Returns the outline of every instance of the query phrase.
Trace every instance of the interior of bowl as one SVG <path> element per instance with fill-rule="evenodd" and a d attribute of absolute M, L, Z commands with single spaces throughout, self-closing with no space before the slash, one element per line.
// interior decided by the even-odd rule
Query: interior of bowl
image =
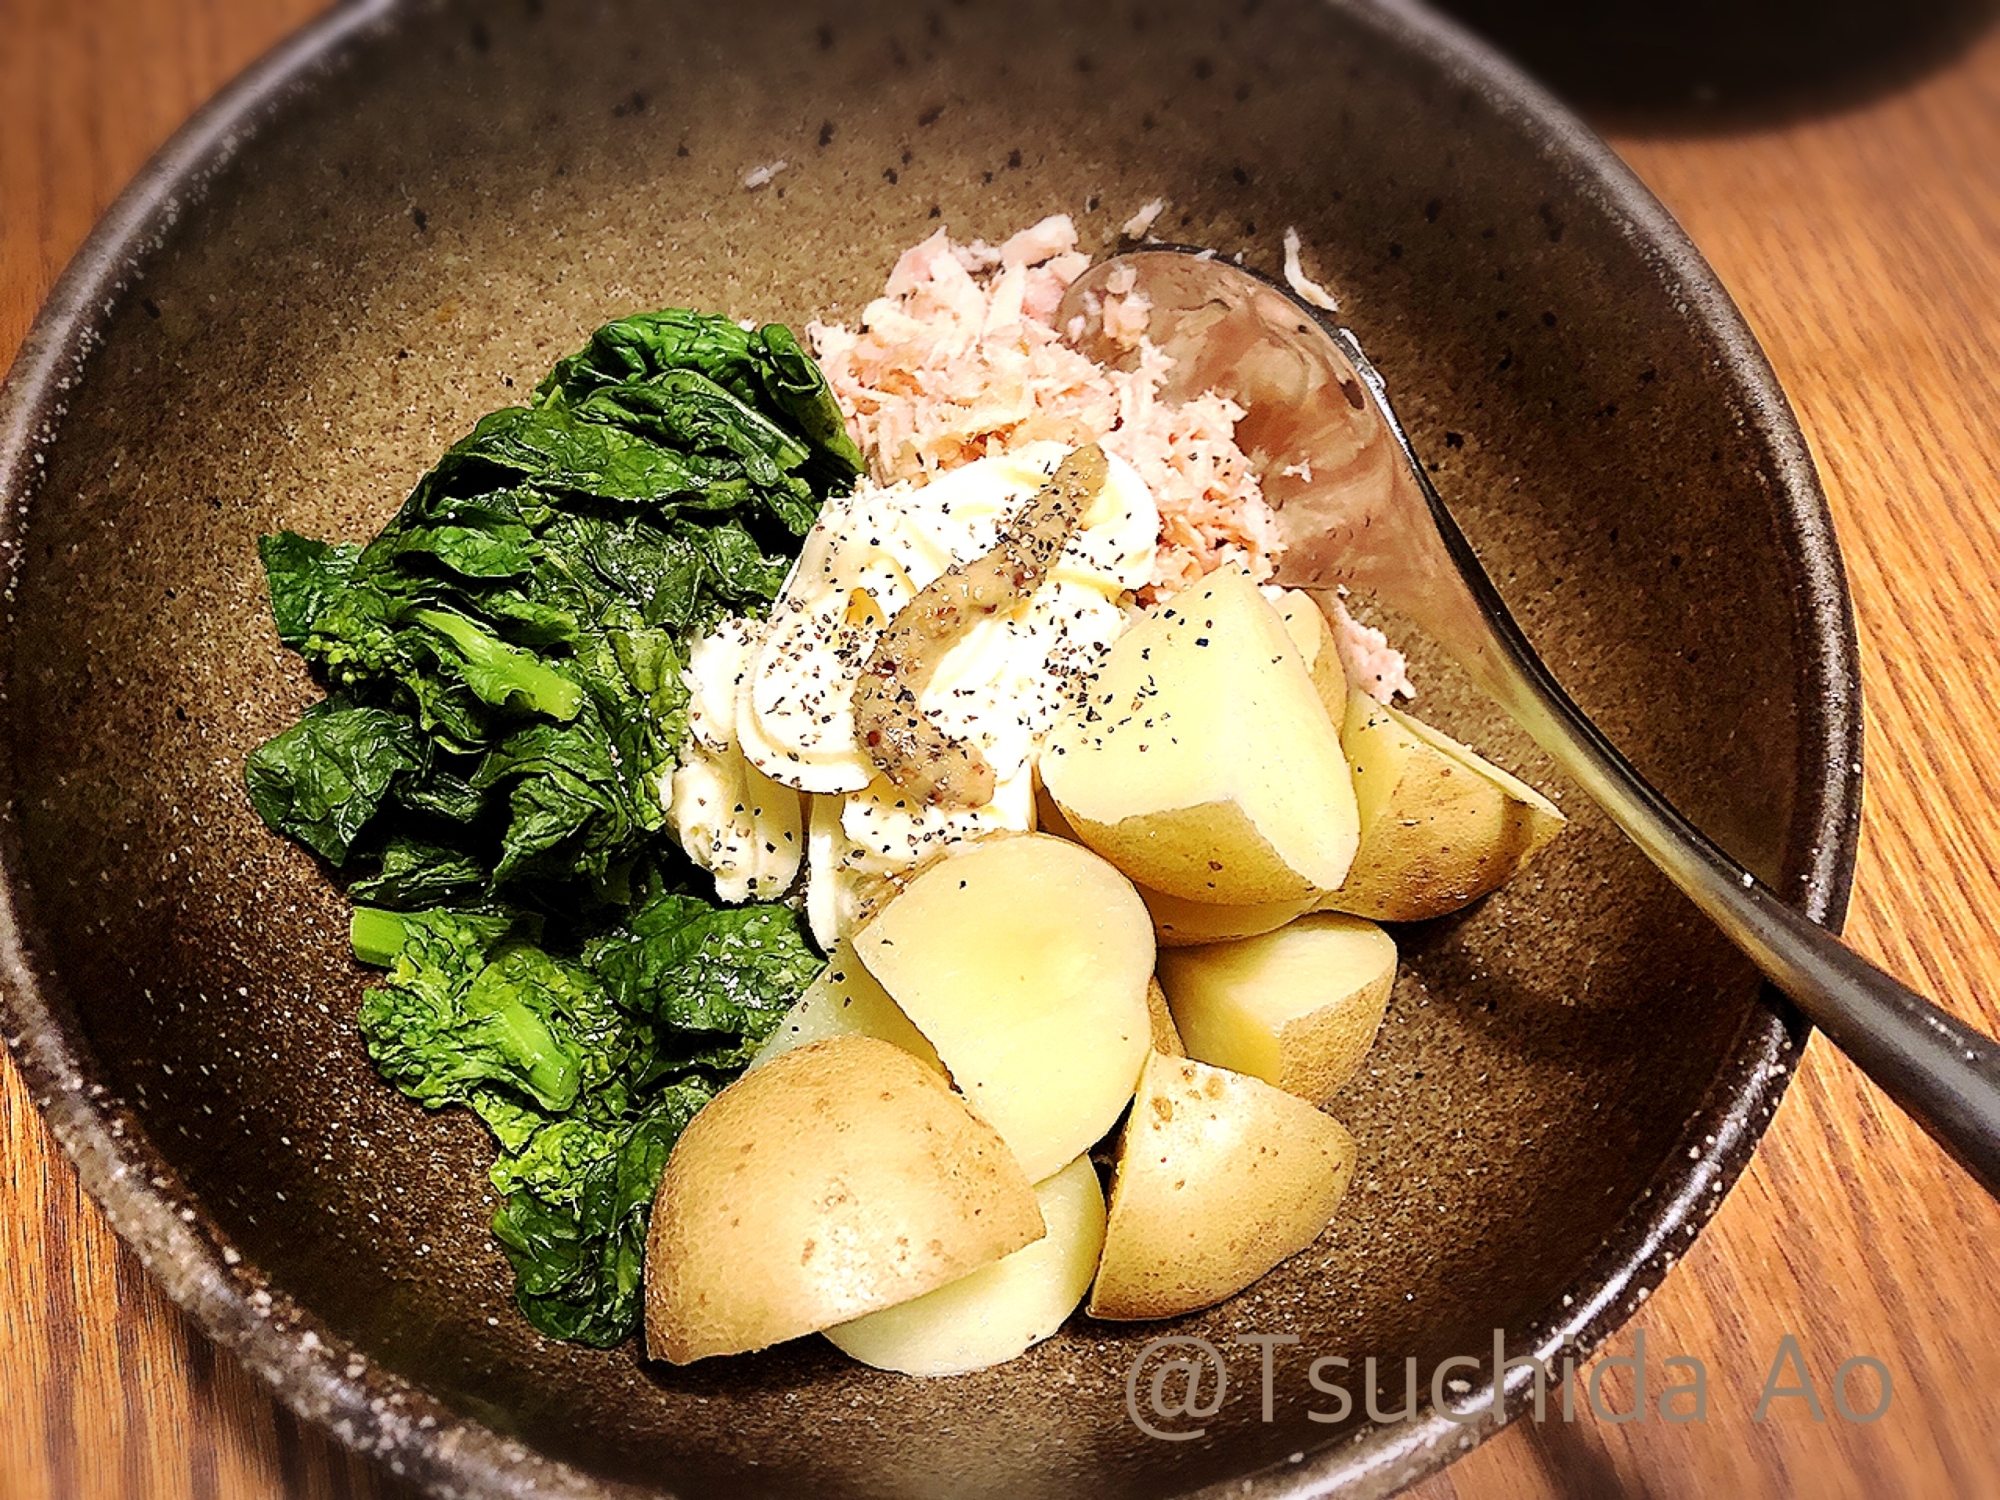
<path fill-rule="evenodd" d="M 512 1309 L 510 1273 L 489 1233 L 488 1140 L 469 1116 L 420 1111 L 376 1077 L 352 1021 L 368 977 L 348 957 L 345 902 L 322 868 L 263 827 L 242 792 L 243 755 L 293 719 L 318 691 L 272 632 L 255 546 L 265 531 L 367 537 L 444 447 L 613 315 L 675 303 L 788 322 L 858 316 L 900 251 L 937 228 L 995 239 L 1050 212 L 1071 212 L 1094 253 L 1150 198 L 1166 201 L 1155 232 L 1276 269 L 1290 225 L 1387 378 L 1418 447 L 1558 677 L 1673 800 L 1764 877 L 1839 903 L 1843 812 L 1820 789 L 1845 728 L 1827 717 L 1846 603 L 1803 591 L 1802 495 L 1743 363 L 1584 172 L 1484 86 L 1410 41 L 1406 22 L 1322 3 L 902 6 L 514 2 L 404 16 L 342 68 L 283 99 L 260 136 L 185 211 L 108 314 L 16 540 L 6 661 L 13 888 L 35 974 L 89 1080 L 230 1262 L 228 1285 L 290 1298 L 356 1391 L 400 1378 L 463 1418 L 600 1479 L 704 1495 L 1160 1495 L 1275 1466 L 1280 1489 L 1290 1456 L 1338 1445 L 1351 1467 L 1396 1430 L 1311 1421 L 1310 1356 L 1379 1357 L 1396 1407 L 1402 1368 L 1565 1325 L 1594 1340 L 1619 1320 L 1612 1293 L 1658 1274 L 1661 1215 L 1700 1171 L 1726 1180 L 1713 1123 L 1764 1107 L 1744 1068 L 1785 1041 L 1748 968 L 1575 793 L 1569 832 L 1521 881 L 1457 917 L 1397 932 L 1405 961 L 1378 1050 L 1332 1108 L 1362 1143 L 1350 1200 L 1317 1245 L 1221 1308 L 1156 1328 L 1083 1321 L 1004 1368 L 932 1383 L 858 1368 L 818 1340 L 680 1369 L 540 1339 Z M 1234 1338 L 1290 1333 L 1264 1419 L 1250 1349 L 1236 1351 L 1237 1389 L 1197 1442 L 1148 1438 L 1127 1415 L 1126 1371 L 1158 1334 Z M 1413 638 L 1416 711 L 1558 791 L 1547 762 Z"/>

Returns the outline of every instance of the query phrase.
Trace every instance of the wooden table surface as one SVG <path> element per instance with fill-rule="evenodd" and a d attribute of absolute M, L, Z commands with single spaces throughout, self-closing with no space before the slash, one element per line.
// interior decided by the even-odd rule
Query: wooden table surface
<path fill-rule="evenodd" d="M 1859 617 L 1868 708 L 1868 802 L 1849 935 L 1860 949 L 1988 1031 L 2000 1030 L 2000 999 L 1982 978 L 2000 973 L 2000 775 L 1992 770 L 2000 701 L 2000 32 L 1948 65 L 1876 102 L 1770 129 L 1692 136 L 1615 136 L 1615 145 L 1688 228 L 1743 308 L 1794 401 L 1832 500 Z M 1705 1424 L 1520 1423 L 1413 1493 L 1430 1500 L 1628 1494 L 1667 1497 L 2000 1495 L 2000 1315 L 2000 1211 L 1818 1039 L 1753 1162 L 1717 1218 L 1640 1317 L 1656 1382 L 1665 1354 L 1698 1355 L 1710 1373 Z M 51 1142 L 10 1064 L 0 1064 L 0 1496 L 316 1496 L 395 1494 L 386 1478 L 286 1412 L 170 1305 L 120 1245 Z M 319 8 L 321 0 L 0 0 L 0 366 L 10 359 L 42 298 L 101 210 L 172 129 L 252 58 Z M 1844 1421 L 1830 1399 L 1836 1366 L 1854 1354 L 1879 1358 L 1894 1376 L 1890 1410 L 1871 1424 Z M 1822 1396 L 1823 1422 L 1789 1399 L 1755 1423 L 1757 1398 L 1785 1334 L 1795 1335 Z M 1866 1413 L 1874 1390 L 1863 1375 L 1849 1389 L 1851 1407 Z M 1631 1328 L 1609 1352 L 1631 1353 Z"/>

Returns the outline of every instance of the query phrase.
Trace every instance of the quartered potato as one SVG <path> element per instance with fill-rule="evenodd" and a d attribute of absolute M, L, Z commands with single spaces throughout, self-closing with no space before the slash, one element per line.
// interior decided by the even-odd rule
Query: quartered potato
<path fill-rule="evenodd" d="M 1271 933 L 1243 940 L 1162 952 L 1157 970 L 1189 1057 L 1264 1080 L 1316 1104 L 1328 1100 L 1357 1069 L 1376 1037 L 1393 985 L 1398 955 L 1392 938 L 1374 923 L 1340 913 L 1305 916 Z"/>
<path fill-rule="evenodd" d="M 1498 888 L 1559 833 L 1565 821 L 1559 810 L 1538 792 L 1455 741 L 1402 712 L 1356 692 L 1350 695 L 1341 737 L 1352 771 L 1360 824 L 1359 848 L 1344 883 L 1322 904 L 1326 908 L 1384 921 L 1421 920 L 1449 913 Z"/>
<path fill-rule="evenodd" d="M 1156 957 L 1150 918 L 1129 881 L 1088 848 L 1044 835 L 1020 835 L 971 844 L 929 866 L 853 938 L 854 951 L 907 1018 L 928 1040 L 975 1111 L 1007 1141 L 1031 1181 L 1050 1176 L 1111 1129 L 1128 1101 L 1151 1043 L 1146 991 Z"/>
<path fill-rule="evenodd" d="M 1357 1155 L 1352 1137 L 1339 1124 L 1296 1096 L 1251 1077 L 1156 1053 L 1150 1057 L 1119 1144 L 1102 1257 L 1087 1309 L 1092 1316 L 1112 1320 L 1165 1318 L 1211 1306 L 1245 1287 L 1316 1238 L 1339 1206 Z"/>
<path fill-rule="evenodd" d="M 645 1262 L 647 1352 L 676 1364 L 765 1347 L 919 1297 L 1042 1238 L 1044 1226 L 1033 1187 L 1004 1143 L 932 1069 L 889 1041 L 850 1034 L 789 1051 L 727 1087 L 692 1120 L 671 1154 L 653 1209 Z"/>
<path fill-rule="evenodd" d="M 1283 619 L 1243 571 L 1225 567 L 1160 604 L 1115 641 L 1083 704 L 1067 712 L 1050 732 L 1039 765 L 1044 784 L 1077 836 L 1139 884 L 1190 901 L 1239 905 L 1299 899 L 1332 892 L 1347 874 L 1359 836 L 1353 789 L 1334 726 Z"/>
<path fill-rule="evenodd" d="M 958 1374 L 1006 1362 L 1056 1332 L 1084 1297 L 1094 1277 L 1104 1238 L 1106 1209 L 1094 1166 L 1081 1156 L 1034 1189 L 1047 1230 L 1045 1237 L 984 1268 L 916 1299 L 826 1330 L 826 1337 L 850 1356 L 873 1367 L 922 1376 Z"/>

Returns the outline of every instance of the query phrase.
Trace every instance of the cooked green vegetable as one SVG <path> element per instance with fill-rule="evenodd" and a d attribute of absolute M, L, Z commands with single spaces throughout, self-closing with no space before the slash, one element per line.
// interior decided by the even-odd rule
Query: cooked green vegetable
<path fill-rule="evenodd" d="M 678 1131 L 765 1039 L 819 968 L 791 908 L 773 905 L 720 909 L 690 896 L 656 891 L 622 923 L 587 943 L 582 961 L 560 959 L 533 943 L 534 919 L 445 909 L 412 914 L 357 907 L 352 924 L 356 957 L 391 969 L 387 985 L 369 992 L 358 1018 L 371 1055 L 389 1079 L 425 1105 L 464 1104 L 482 1115 L 503 1146 L 491 1180 L 507 1198 L 493 1226 L 517 1272 L 521 1307 L 544 1332 L 597 1344 L 618 1343 L 638 1326 L 638 1276 L 653 1191 Z"/>
<path fill-rule="evenodd" d="M 641 1318 L 641 1280 L 649 1212 L 668 1157 L 681 1131 L 713 1094 L 702 1084 L 687 1081 L 659 1091 L 639 1118 L 603 1129 L 578 1120 L 548 1127 L 531 1142 L 527 1151 L 495 1168 L 495 1184 L 520 1183 L 494 1219 L 493 1228 L 517 1274 L 519 1304 L 539 1329 L 556 1336 L 603 1347 L 618 1343 L 635 1331 Z"/>
<path fill-rule="evenodd" d="M 330 696 L 249 757 L 245 781 L 259 814 L 342 871 L 353 899 L 356 956 L 391 971 L 357 1017 L 370 1053 L 387 1079 L 425 1106 L 475 1109 L 501 1144 L 491 1180 L 506 1197 L 493 1228 L 516 1271 L 522 1311 L 548 1334 L 608 1346 L 636 1329 L 647 1214 L 668 1153 L 686 1122 L 746 1061 L 820 967 L 789 906 L 721 908 L 687 891 L 693 872 L 664 837 L 666 795 L 685 726 L 687 648 L 720 614 L 767 609 L 825 495 L 852 482 L 862 463 L 820 373 L 787 330 L 672 310 L 611 323 L 537 387 L 531 406 L 495 411 L 445 454 L 379 535 L 363 547 L 279 533 L 260 544 L 278 632 L 323 678 Z"/>
<path fill-rule="evenodd" d="M 333 863 L 341 863 L 395 781 L 417 768 L 419 754 L 406 740 L 404 719 L 380 709 L 348 706 L 333 698 L 312 706 L 298 723 L 255 751 L 246 768 L 247 789 L 258 812 L 271 827 L 287 832 Z"/>
<path fill-rule="evenodd" d="M 413 1098 L 431 1107 L 454 1103 L 474 1106 L 493 1085 L 506 1085 L 548 1111 L 561 1113 L 576 1103 L 587 1032 L 609 1030 L 603 995 L 586 977 L 580 980 L 536 948 L 507 941 L 508 920 L 439 911 L 408 916 L 363 908 L 354 913 L 354 945 L 358 957 L 390 965 L 389 983 L 368 993 L 357 1018 L 382 1074 Z"/>
<path fill-rule="evenodd" d="M 322 672 L 335 693 L 327 710 L 253 753 L 247 773 L 260 814 L 340 867 L 355 859 L 376 900 L 432 890 L 434 879 L 409 883 L 411 839 L 438 853 L 423 868 L 449 867 L 455 891 L 469 860 L 488 873 L 483 895 L 551 912 L 623 901 L 631 864 L 663 828 L 662 795 L 684 727 L 686 643 L 723 613 L 768 607 L 824 494 L 860 473 L 860 461 L 824 381 L 787 331 L 673 310 L 612 323 L 537 388 L 533 405 L 491 413 L 419 483 L 394 520 L 365 548 L 279 533 L 261 547 L 280 637 Z"/>

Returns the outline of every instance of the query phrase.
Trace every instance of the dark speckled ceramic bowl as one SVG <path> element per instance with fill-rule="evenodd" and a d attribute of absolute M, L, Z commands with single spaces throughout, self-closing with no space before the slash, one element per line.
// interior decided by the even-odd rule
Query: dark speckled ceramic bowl
<path fill-rule="evenodd" d="M 817 1340 L 681 1370 L 540 1340 L 515 1313 L 488 1223 L 487 1142 L 469 1117 L 416 1110 L 372 1073 L 351 1021 L 367 978 L 347 957 L 344 902 L 308 858 L 261 827 L 240 789 L 241 759 L 315 695 L 271 631 L 253 544 L 274 527 L 359 537 L 375 529 L 442 448 L 611 315 L 678 302 L 764 318 L 855 317 L 901 248 L 938 226 L 989 237 L 1067 209 L 1095 252 L 1145 200 L 1166 199 L 1159 232 L 1275 267 L 1285 226 L 1298 225 L 1522 620 L 1566 684 L 1654 780 L 1753 869 L 1829 921 L 1844 908 L 1858 798 L 1856 661 L 1837 551 L 1799 432 L 1750 334 L 1676 225 L 1585 130 L 1495 58 L 1421 11 L 1368 2 L 807 4 L 495 3 L 349 6 L 299 36 L 191 123 L 110 214 L 53 296 L 0 397 L 4 554 L 4 962 L 8 1043 L 85 1182 L 173 1295 L 299 1410 L 443 1494 L 1161 1497 L 1231 1480 L 1231 1495 L 1384 1494 L 1450 1459 L 1493 1424 L 1312 1422 L 1309 1357 L 1377 1355 L 1394 1374 L 1453 1355 L 1595 1347 L 1669 1270 L 1741 1168 L 1789 1076 L 1802 1028 L 1591 808 L 1523 881 L 1458 917 L 1399 933 L 1406 960 L 1378 1051 L 1335 1108 L 1363 1143 L 1350 1204 L 1315 1247 L 1221 1308 L 1156 1329 L 1083 1322 L 1003 1369 L 931 1383 L 856 1368 Z M 1197 1441 L 1159 1441 L 1128 1419 L 1127 1369 L 1157 1333 L 1204 1335 L 1227 1353 L 1237 1380 Z M 1546 782 L 1547 765 L 1416 640 L 1422 711 Z M 1276 1359 L 1273 1418 L 1263 1420 L 1249 1331 L 1298 1336 Z M 745 191 L 745 172 L 782 159 L 772 186 Z"/>

